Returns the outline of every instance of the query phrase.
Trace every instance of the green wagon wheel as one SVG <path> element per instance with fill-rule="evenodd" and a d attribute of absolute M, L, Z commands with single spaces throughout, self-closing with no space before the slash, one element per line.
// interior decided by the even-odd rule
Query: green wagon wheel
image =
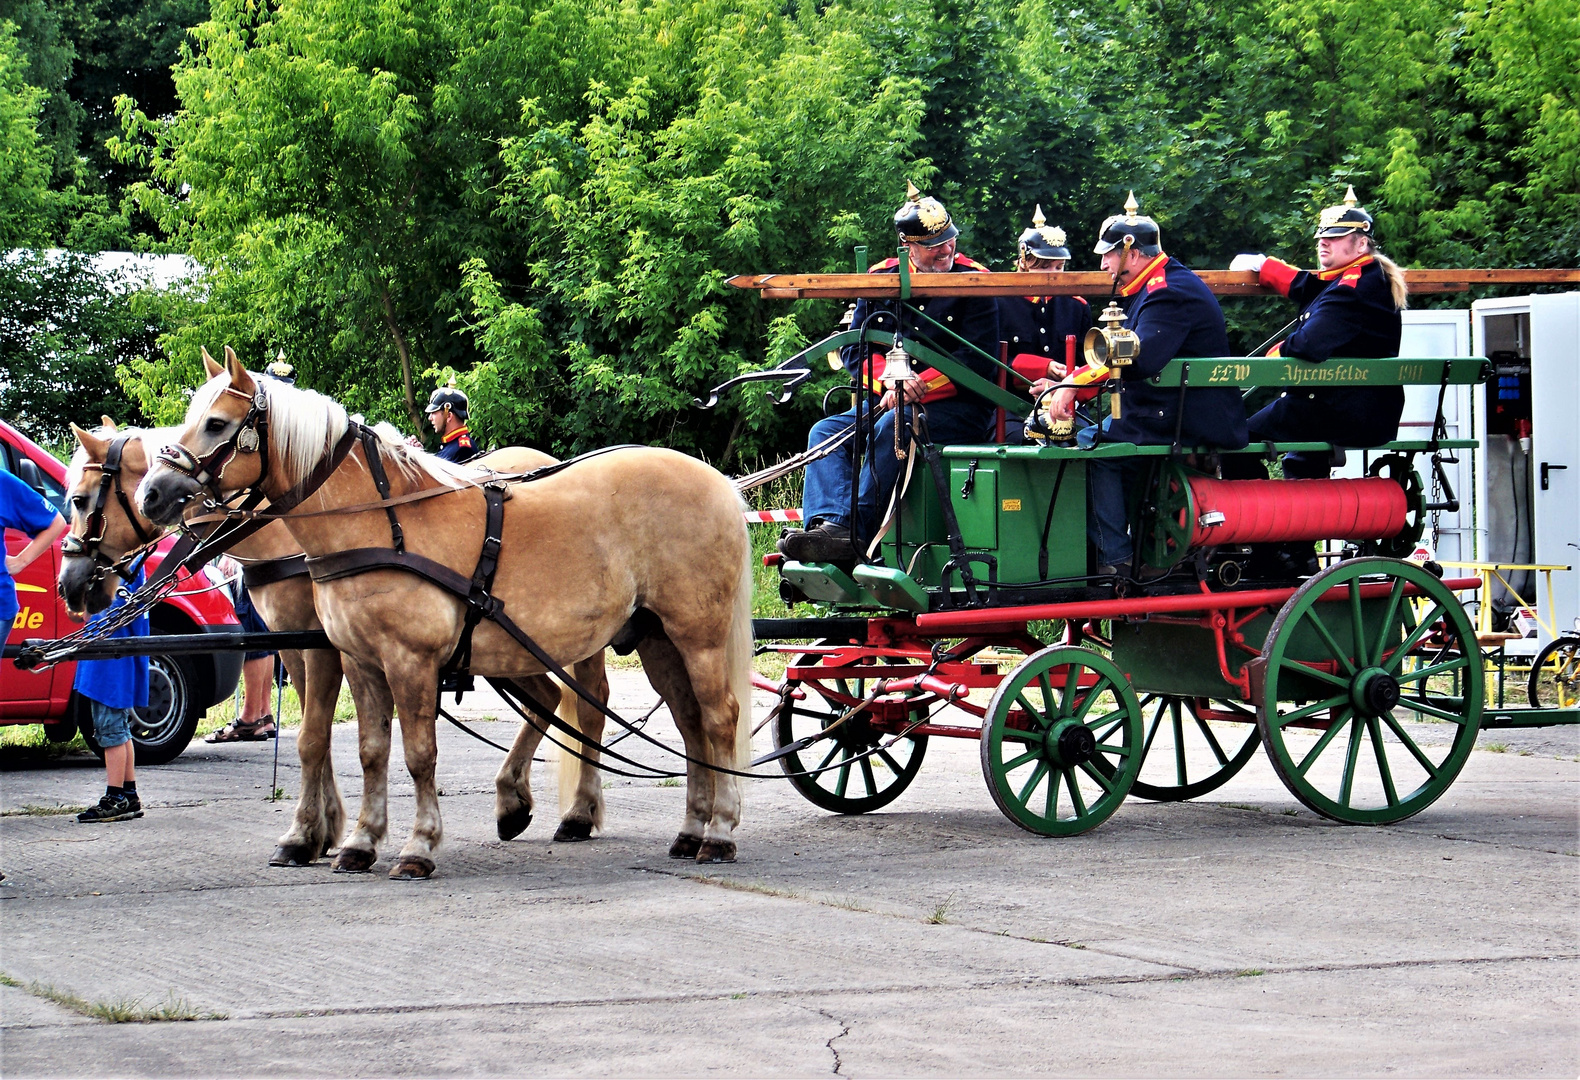
<path fill-rule="evenodd" d="M 1413 564 L 1376 556 L 1343 561 L 1312 577 L 1287 601 L 1270 628 L 1263 650 L 1264 682 L 1256 721 L 1276 773 L 1300 802 L 1325 817 L 1351 824 L 1385 824 L 1409 818 L 1442 796 L 1462 768 L 1475 742 L 1483 708 L 1483 670 L 1473 628 L 1457 598 L 1433 574 Z M 1448 745 L 1423 745 L 1395 715 L 1407 711 L 1447 725 Z M 1421 613 L 1405 595 L 1407 584 L 1420 590 Z M 1335 600 L 1318 603 L 1332 589 L 1339 593 Z"/>
<path fill-rule="evenodd" d="M 1573 708 L 1580 703 L 1580 637 L 1567 635 L 1550 641 L 1536 656 L 1529 675 L 1527 690 L 1530 705 L 1535 708 Z"/>
<path fill-rule="evenodd" d="M 1141 764 L 1142 727 L 1140 707 L 1126 678 L 1109 659 L 1088 649 L 1055 646 L 1034 653 L 1013 670 L 992 696 L 981 738 L 981 760 L 989 791 L 1002 812 L 1022 828 L 1047 836 L 1071 836 L 1091 830 L 1112 815 L 1131 788 Z"/>
<path fill-rule="evenodd" d="M 886 736 L 874 729 L 865 712 L 856 713 L 824 738 L 778 760 L 793 787 L 814 805 L 831 812 L 854 815 L 872 812 L 892 802 L 912 783 L 922 764 L 927 746 L 926 735 L 909 736 L 869 754 Z M 818 735 L 866 697 L 871 688 L 868 679 L 840 677 L 796 682 L 789 684 L 807 695 L 800 701 L 787 697 L 774 723 L 774 746 L 779 749 L 807 736 Z M 804 654 L 794 659 L 794 666 L 811 666 L 821 662 L 820 654 Z M 909 719 L 916 720 L 925 715 L 929 698 L 920 698 Z M 908 659 L 884 658 L 884 665 L 911 664 Z"/>
<path fill-rule="evenodd" d="M 1163 695 L 1149 695 L 1141 701 L 1145 734 L 1142 749 L 1142 765 L 1130 792 L 1137 797 L 1155 801 L 1185 801 L 1212 792 L 1234 777 L 1254 755 L 1261 742 L 1253 711 L 1238 703 Z M 1214 731 L 1202 714 L 1204 705 L 1214 713 L 1230 713 L 1244 722 Z"/>

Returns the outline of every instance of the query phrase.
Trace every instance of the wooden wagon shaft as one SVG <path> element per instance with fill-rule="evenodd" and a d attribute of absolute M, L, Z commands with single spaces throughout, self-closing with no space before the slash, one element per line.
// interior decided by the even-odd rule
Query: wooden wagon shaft
<path fill-rule="evenodd" d="M 1098 271 L 958 274 L 915 274 L 910 277 L 911 296 L 976 295 L 1067 295 L 1106 296 L 1114 286 L 1108 273 Z M 893 298 L 902 295 L 899 274 L 743 274 L 728 279 L 736 288 L 760 290 L 765 299 L 852 298 Z M 1580 285 L 1580 269 L 1421 269 L 1403 271 L 1411 293 L 1463 292 L 1473 285 Z M 1276 291 L 1259 284 L 1256 272 L 1196 271 L 1214 293 L 1222 295 L 1278 295 Z"/>

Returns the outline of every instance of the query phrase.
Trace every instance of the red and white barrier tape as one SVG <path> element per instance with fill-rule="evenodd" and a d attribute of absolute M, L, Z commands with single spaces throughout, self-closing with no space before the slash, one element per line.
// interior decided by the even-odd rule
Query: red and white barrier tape
<path fill-rule="evenodd" d="M 777 509 L 744 512 L 745 522 L 750 523 L 797 522 L 803 521 L 801 509 L 797 508 Z"/>

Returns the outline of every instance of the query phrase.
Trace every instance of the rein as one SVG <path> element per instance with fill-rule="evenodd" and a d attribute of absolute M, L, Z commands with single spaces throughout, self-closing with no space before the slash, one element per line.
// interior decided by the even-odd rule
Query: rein
<path fill-rule="evenodd" d="M 128 434 L 119 436 L 110 442 L 103 462 L 86 462 L 82 468 L 99 470 L 100 478 L 85 523 L 85 535 L 69 534 L 62 542 L 62 556 L 90 558 L 95 566 L 89 588 L 96 588 L 111 572 L 128 582 L 134 580 L 141 564 L 161 537 L 144 529 L 124 490 L 121 461 L 127 441 L 132 437 Z M 140 543 L 112 562 L 101 550 L 107 528 L 106 507 L 112 490 Z"/>

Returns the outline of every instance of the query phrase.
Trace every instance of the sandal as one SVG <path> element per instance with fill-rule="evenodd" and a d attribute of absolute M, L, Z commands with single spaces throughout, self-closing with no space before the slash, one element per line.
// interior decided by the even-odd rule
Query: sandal
<path fill-rule="evenodd" d="M 207 736 L 204 741 L 209 744 L 251 741 L 264 741 L 276 737 L 276 728 L 272 715 L 272 713 L 250 723 L 236 720 Z"/>

